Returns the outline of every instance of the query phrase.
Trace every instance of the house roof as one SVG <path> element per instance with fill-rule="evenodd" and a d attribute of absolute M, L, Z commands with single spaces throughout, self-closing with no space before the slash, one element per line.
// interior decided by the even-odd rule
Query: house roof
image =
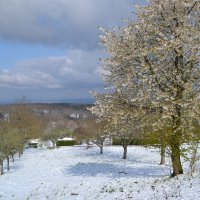
<path fill-rule="evenodd" d="M 75 139 L 70 137 L 69 137 L 65 137 L 61 139 L 58 139 L 58 141 L 73 141 Z"/>

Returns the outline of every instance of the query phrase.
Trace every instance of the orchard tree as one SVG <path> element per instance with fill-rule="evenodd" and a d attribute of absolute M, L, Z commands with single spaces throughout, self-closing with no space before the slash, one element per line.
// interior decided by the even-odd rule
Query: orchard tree
<path fill-rule="evenodd" d="M 77 142 L 78 141 L 80 143 L 85 142 L 87 146 L 86 148 L 88 149 L 90 147 L 90 143 L 92 139 L 93 136 L 91 135 L 93 134 L 89 129 L 89 128 L 91 125 L 93 120 L 89 119 L 85 119 L 83 120 L 77 121 L 77 126 L 78 126 L 74 131 L 75 137 Z"/>
<path fill-rule="evenodd" d="M 71 135 L 71 131 L 68 130 L 70 129 L 67 129 L 65 122 L 62 120 L 59 120 L 55 121 L 49 121 L 47 124 L 46 129 L 45 129 L 43 134 L 42 136 L 42 140 L 50 140 L 52 142 L 53 146 L 54 149 L 56 146 L 56 142 L 57 144 L 58 139 L 62 139 L 64 137 L 69 135 L 70 133 Z"/>
<path fill-rule="evenodd" d="M 123 149 L 123 159 L 127 159 L 127 149 L 131 142 L 137 139 L 141 139 L 143 135 L 143 131 L 142 124 L 143 124 L 142 117 L 143 116 L 142 111 L 140 112 L 136 106 L 132 107 L 131 109 L 124 103 L 122 99 L 124 98 L 125 94 L 123 94 L 119 90 L 110 94 L 101 94 L 101 95 L 94 93 L 96 97 L 97 101 L 96 100 L 96 105 L 89 109 L 93 112 L 92 113 L 98 116 L 98 120 L 102 122 L 105 121 L 107 122 L 106 126 L 104 127 L 105 131 L 109 134 L 109 136 L 117 140 L 122 145 Z"/>
<path fill-rule="evenodd" d="M 19 154 L 22 154 L 23 152 L 24 145 L 29 139 L 33 139 L 38 138 L 40 137 L 44 127 L 43 126 L 43 120 L 37 116 L 35 114 L 28 105 L 24 102 L 20 102 L 15 105 L 14 105 L 11 113 L 10 114 L 10 118 L 9 123 L 12 128 L 16 130 L 17 134 L 19 137 L 21 141 L 19 144 L 18 149 L 19 147 Z"/>
<path fill-rule="evenodd" d="M 142 80 L 153 87 L 149 91 L 149 93 L 153 92 L 152 102 L 153 106 L 161 106 L 163 110 L 163 118 L 168 118 L 171 128 L 169 144 L 171 148 L 171 155 L 173 171 L 172 176 L 175 176 L 183 173 L 180 157 L 181 155 L 181 144 L 183 141 L 183 133 L 189 129 L 196 117 L 192 111 L 196 101 L 198 101 L 199 95 L 199 90 L 200 70 L 199 65 L 200 59 L 199 55 L 200 51 L 200 26 L 199 22 L 200 16 L 200 1 L 192 0 L 183 1 L 181 0 L 152 0 L 148 6 L 138 8 L 138 21 L 129 26 L 136 30 L 133 53 L 135 55 L 139 54 L 141 64 L 140 75 L 143 76 Z M 185 119 L 187 119 L 188 124 L 185 124 Z"/>
<path fill-rule="evenodd" d="M 10 157 L 13 157 L 15 153 L 16 153 L 18 149 L 18 145 L 20 144 L 20 139 L 17 133 L 16 129 L 12 128 L 10 124 L 8 122 L 2 121 L 0 123 L 0 159 L 1 175 L 4 173 L 3 168 L 3 164 L 4 160 L 7 160 L 7 171 L 11 170 L 10 169 Z"/>
<path fill-rule="evenodd" d="M 107 137 L 109 137 L 109 135 L 107 131 L 106 132 L 106 128 L 107 124 L 106 121 L 103 121 L 99 122 L 94 119 L 95 120 L 89 120 L 87 128 L 87 133 L 88 131 L 91 138 L 91 141 L 95 144 L 100 148 L 100 154 L 104 154 L 103 153 L 104 142 Z"/>
<path fill-rule="evenodd" d="M 200 0 L 150 0 L 147 6 L 138 6 L 136 12 L 137 20 L 128 22 L 128 25 L 124 28 L 115 29 L 111 31 L 104 31 L 104 35 L 101 36 L 102 43 L 109 56 L 102 60 L 103 77 L 106 83 L 106 86 L 112 97 L 113 91 L 123 91 L 123 95 L 119 103 L 123 106 L 129 106 L 130 110 L 137 108 L 141 111 L 137 113 L 149 112 L 153 111 L 158 113 L 162 110 L 161 118 L 152 124 L 153 131 L 161 130 L 165 127 L 170 128 L 168 144 L 171 150 L 171 158 L 173 171 L 171 175 L 176 176 L 183 173 L 181 161 L 181 144 L 194 135 L 194 121 L 198 120 L 199 115 L 196 108 L 199 104 L 200 58 Z M 101 101 L 100 110 L 105 102 Z M 113 112 L 117 111 L 113 108 Z"/>

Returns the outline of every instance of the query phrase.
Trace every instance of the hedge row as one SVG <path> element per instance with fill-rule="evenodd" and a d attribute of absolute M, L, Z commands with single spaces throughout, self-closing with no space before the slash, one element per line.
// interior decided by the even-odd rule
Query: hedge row
<path fill-rule="evenodd" d="M 56 145 L 59 146 L 72 146 L 77 144 L 76 141 L 72 140 L 74 141 L 57 141 Z"/>

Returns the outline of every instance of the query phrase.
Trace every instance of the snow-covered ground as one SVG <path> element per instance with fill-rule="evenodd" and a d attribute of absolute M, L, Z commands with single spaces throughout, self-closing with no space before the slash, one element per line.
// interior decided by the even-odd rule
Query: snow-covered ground
<path fill-rule="evenodd" d="M 159 161 L 159 153 L 157 149 L 149 149 L 141 147 L 129 147 L 128 152 L 129 160 L 122 160 L 122 147 L 109 147 L 105 148 L 104 155 L 99 155 L 99 149 L 94 147 L 87 150 L 83 147 L 65 147 L 53 150 L 41 149 L 28 149 L 20 159 L 16 157 L 16 161 L 11 166 L 11 170 L 0 177 L 0 199 L 3 200 L 88 200 L 126 200 L 130 199 L 137 200 L 160 200 L 165 199 L 196 200 L 200 199 L 200 175 L 197 175 L 193 178 L 189 178 L 186 174 L 178 177 L 179 178 L 169 179 L 170 167 L 158 165 Z"/>

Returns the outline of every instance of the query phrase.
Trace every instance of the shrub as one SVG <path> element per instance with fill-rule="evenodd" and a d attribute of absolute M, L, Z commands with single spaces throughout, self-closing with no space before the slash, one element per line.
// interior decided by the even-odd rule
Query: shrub
<path fill-rule="evenodd" d="M 70 141 L 62 140 L 61 141 L 57 141 L 56 145 L 59 146 L 71 146 L 76 145 L 76 141 L 74 140 Z"/>
<path fill-rule="evenodd" d="M 29 143 L 28 146 L 28 148 L 38 148 L 38 144 L 36 143 Z"/>

